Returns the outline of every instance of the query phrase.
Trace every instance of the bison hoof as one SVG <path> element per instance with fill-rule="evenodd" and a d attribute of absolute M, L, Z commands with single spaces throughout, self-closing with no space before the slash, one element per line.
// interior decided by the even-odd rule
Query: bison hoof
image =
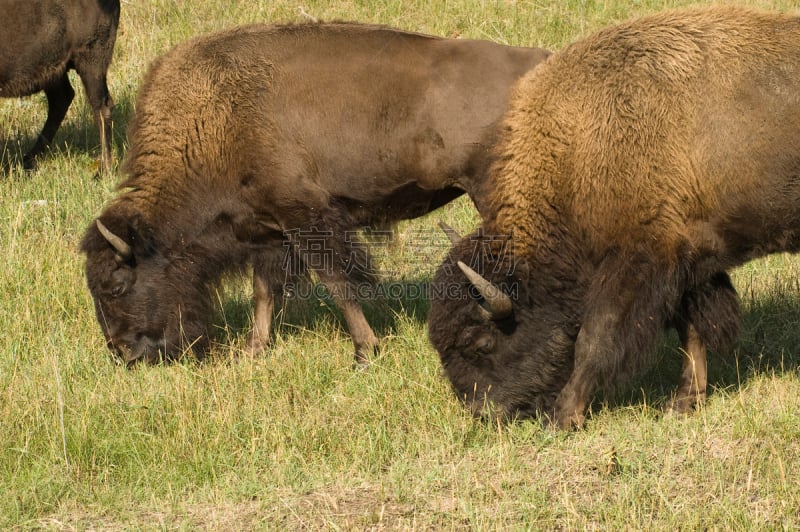
<path fill-rule="evenodd" d="M 370 364 L 370 359 L 361 355 L 356 352 L 354 359 L 353 366 L 352 364 L 352 369 L 356 371 L 363 371 L 369 368 Z"/>
<path fill-rule="evenodd" d="M 582 412 L 574 411 L 568 413 L 564 411 L 556 411 L 549 419 L 549 426 L 562 430 L 568 431 L 580 429 L 583 427 L 585 420 L 585 416 Z"/>
<path fill-rule="evenodd" d="M 248 339 L 244 353 L 248 356 L 255 356 L 261 353 L 268 347 L 269 341 L 258 338 L 252 336 Z"/>
<path fill-rule="evenodd" d="M 354 355 L 354 360 L 353 369 L 360 370 L 368 369 L 371 359 L 378 353 L 378 348 L 377 339 L 366 346 L 359 348 L 357 345 Z"/>
<path fill-rule="evenodd" d="M 36 169 L 37 163 L 35 157 L 31 157 L 25 156 L 22 162 L 22 166 L 23 170 L 28 171 L 32 171 Z"/>
<path fill-rule="evenodd" d="M 665 413 L 688 414 L 692 412 L 704 404 L 706 396 L 705 392 L 695 395 L 682 395 L 674 397 L 665 404 L 663 409 Z"/>
<path fill-rule="evenodd" d="M 579 413 L 575 413 L 565 418 L 561 418 L 557 420 L 559 428 L 567 431 L 580 429 L 583 427 L 585 420 L 585 416 Z"/>
<path fill-rule="evenodd" d="M 370 365 L 369 361 L 353 361 L 355 362 L 351 365 L 353 370 L 358 372 L 363 371 L 367 371 L 365 370 L 369 369 Z"/>

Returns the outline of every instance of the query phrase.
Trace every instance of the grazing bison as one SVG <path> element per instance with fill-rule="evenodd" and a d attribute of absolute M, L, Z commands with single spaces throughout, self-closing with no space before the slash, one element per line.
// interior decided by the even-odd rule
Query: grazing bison
<path fill-rule="evenodd" d="M 618 385 L 651 364 L 654 344 L 664 326 L 676 326 L 685 352 L 683 376 L 671 408 L 684 412 L 706 396 L 706 349 L 723 349 L 735 339 L 739 324 L 738 299 L 725 271 L 767 253 L 800 250 L 800 18 L 723 6 L 653 15 L 611 27 L 568 46 L 520 80 L 512 92 L 509 109 L 501 124 L 481 192 L 482 231 L 457 243 L 435 277 L 436 296 L 429 314 L 429 334 L 457 394 L 478 412 L 500 413 L 509 417 L 546 414 L 562 427 L 580 426 L 594 391 Z"/>
<path fill-rule="evenodd" d="M 2 0 L 3 15 L 0 19 L 0 35 L 4 36 L 0 48 L 0 97 L 26 96 L 44 90 L 48 103 L 48 115 L 44 126 L 33 147 L 23 158 L 24 168 L 33 168 L 36 158 L 51 142 L 63 119 L 75 94 L 69 80 L 68 71 L 73 68 L 80 77 L 93 111 L 101 142 L 100 172 L 110 170 L 111 113 L 113 102 L 106 84 L 106 74 L 112 58 L 120 10 L 119 0 Z"/>
<path fill-rule="evenodd" d="M 191 345 L 201 354 L 208 345 L 209 289 L 223 272 L 254 263 L 255 320 L 248 345 L 257 352 L 268 339 L 273 308 L 287 275 L 312 271 L 320 278 L 342 311 L 361 362 L 376 348 L 377 341 L 359 306 L 353 284 L 365 272 L 363 250 L 350 231 L 362 226 L 421 216 L 471 189 L 473 172 L 485 150 L 480 139 L 505 110 L 511 84 L 550 53 L 540 49 L 507 47 L 484 41 L 451 40 L 369 25 L 331 23 L 275 26 L 252 25 L 202 37 L 178 46 L 155 62 L 142 85 L 129 135 L 125 190 L 90 226 L 83 240 L 87 280 L 108 345 L 127 362 L 171 357 Z"/>

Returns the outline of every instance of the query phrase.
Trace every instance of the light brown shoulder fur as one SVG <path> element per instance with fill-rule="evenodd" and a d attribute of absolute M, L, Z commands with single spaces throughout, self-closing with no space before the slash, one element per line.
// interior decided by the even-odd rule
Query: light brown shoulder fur
<path fill-rule="evenodd" d="M 636 232 L 647 231 L 649 236 L 683 233 L 680 229 L 687 219 L 702 218 L 718 204 L 721 186 L 703 171 L 712 163 L 702 149 L 707 134 L 703 128 L 715 101 L 727 102 L 741 92 L 742 83 L 788 59 L 788 68 L 800 67 L 800 26 L 796 18 L 728 6 L 670 11 L 634 20 L 603 30 L 563 49 L 525 76 L 516 86 L 495 150 L 495 158 L 485 190 L 490 191 L 489 208 L 482 213 L 488 231 L 515 235 L 519 252 L 530 255 L 555 248 L 554 236 L 570 234 L 598 247 L 621 246 Z M 670 249 L 669 236 L 660 243 Z"/>

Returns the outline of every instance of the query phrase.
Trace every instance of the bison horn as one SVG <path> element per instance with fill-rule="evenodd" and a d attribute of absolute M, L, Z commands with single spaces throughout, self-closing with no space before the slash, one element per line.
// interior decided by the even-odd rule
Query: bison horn
<path fill-rule="evenodd" d="M 494 320 L 501 320 L 511 315 L 513 309 L 510 297 L 502 292 L 499 288 L 483 277 L 461 261 L 458 261 L 458 266 L 481 295 L 485 301 L 490 318 Z"/>
<path fill-rule="evenodd" d="M 447 236 L 451 243 L 454 246 L 460 242 L 462 238 L 453 228 L 446 224 L 443 220 L 439 220 L 438 224 L 443 231 Z"/>
<path fill-rule="evenodd" d="M 122 238 L 112 233 L 99 219 L 95 221 L 99 231 L 112 247 L 116 250 L 118 259 L 122 262 L 127 262 L 132 258 L 133 254 L 131 246 L 125 242 Z"/>

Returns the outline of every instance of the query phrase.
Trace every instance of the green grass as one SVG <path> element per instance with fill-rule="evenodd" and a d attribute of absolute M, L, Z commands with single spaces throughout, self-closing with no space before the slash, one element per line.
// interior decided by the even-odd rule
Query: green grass
<path fill-rule="evenodd" d="M 631 388 L 595 403 L 586 429 L 575 433 L 554 432 L 531 421 L 504 426 L 473 421 L 454 399 L 426 336 L 426 301 L 411 299 L 369 305 L 368 318 L 382 337 L 382 349 L 369 371 L 351 371 L 352 343 L 327 300 L 289 301 L 281 313 L 276 338 L 269 352 L 256 358 L 238 357 L 251 317 L 248 280 L 230 280 L 221 293 L 217 323 L 226 346 L 218 348 L 209 362 L 125 370 L 110 362 L 85 285 L 78 244 L 85 227 L 115 193 L 116 176 L 92 180 L 98 141 L 81 88 L 52 149 L 35 172 L 24 174 L 17 164 L 45 119 L 44 97 L 0 100 L 0 330 L 0 528 L 5 529 L 502 529 L 794 529 L 800 526 L 800 381 L 797 368 L 800 339 L 800 259 L 782 255 L 754 262 L 733 273 L 745 311 L 742 334 L 732 353 L 710 358 L 711 395 L 705 408 L 689 417 L 662 417 L 658 409 L 676 383 L 680 363 L 674 334 L 660 344 L 660 364 Z M 152 0 L 123 3 L 121 26 L 109 83 L 116 102 L 115 155 L 121 160 L 127 147 L 124 133 L 138 86 L 149 62 L 174 44 L 202 32 L 251 21 L 355 19 L 389 24 L 417 31 L 556 48 L 608 23 L 685 2 L 386 1 L 260 2 Z M 414 235 L 431 228 L 440 216 L 463 232 L 475 226 L 478 217 L 467 200 L 461 200 L 426 218 L 402 224 L 381 264 L 396 273 L 385 281 L 416 285 L 428 279 L 448 248 L 444 236 L 421 247 Z M 763 7 L 787 10 L 790 2 L 746 2 Z"/>

